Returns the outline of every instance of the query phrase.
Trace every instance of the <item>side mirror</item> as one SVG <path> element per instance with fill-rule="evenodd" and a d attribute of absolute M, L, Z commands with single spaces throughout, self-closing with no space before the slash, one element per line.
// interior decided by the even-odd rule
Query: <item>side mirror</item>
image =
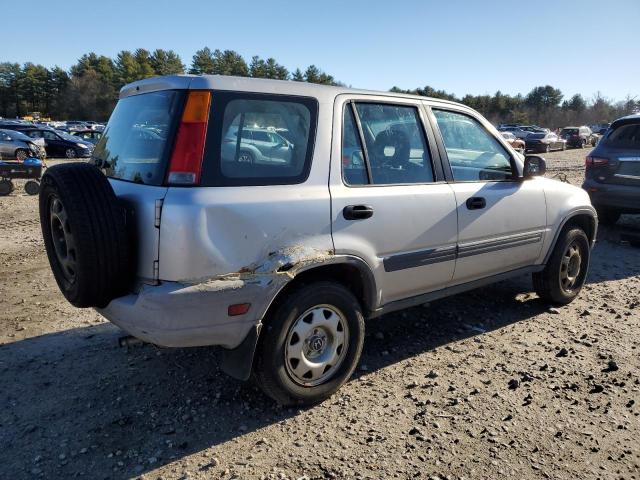
<path fill-rule="evenodd" d="M 529 155 L 525 157 L 523 173 L 523 179 L 531 178 L 537 176 L 543 176 L 546 172 L 546 162 L 544 158 L 540 156 L 533 155 Z"/>

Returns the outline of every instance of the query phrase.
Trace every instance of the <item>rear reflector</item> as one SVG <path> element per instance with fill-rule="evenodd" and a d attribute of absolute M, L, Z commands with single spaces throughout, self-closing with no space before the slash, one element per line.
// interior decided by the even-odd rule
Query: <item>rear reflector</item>
<path fill-rule="evenodd" d="M 592 156 L 587 156 L 585 160 L 585 164 L 586 168 L 601 166 L 607 165 L 609 163 L 609 159 L 608 158 Z"/>
<path fill-rule="evenodd" d="M 242 315 L 248 312 L 251 305 L 250 303 L 244 303 L 242 304 L 238 304 L 230 305 L 228 308 L 228 315 L 231 316 L 235 316 Z"/>
<path fill-rule="evenodd" d="M 175 142 L 167 176 L 167 183 L 171 185 L 195 185 L 199 184 L 205 143 L 209 110 L 211 99 L 211 93 L 207 91 L 190 91 L 188 96 L 177 132 Z"/>

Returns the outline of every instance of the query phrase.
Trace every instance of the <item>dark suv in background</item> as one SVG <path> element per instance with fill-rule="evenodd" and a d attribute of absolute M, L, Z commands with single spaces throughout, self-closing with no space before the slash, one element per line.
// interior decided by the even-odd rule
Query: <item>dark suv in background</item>
<path fill-rule="evenodd" d="M 623 213 L 640 213 L 640 113 L 615 120 L 596 147 L 586 158 L 585 180 L 583 187 L 589 194 L 593 204 L 598 211 L 599 219 L 602 224 L 614 224 Z"/>
<path fill-rule="evenodd" d="M 567 147 L 584 148 L 588 145 L 595 145 L 593 133 L 590 128 L 586 126 L 581 126 L 579 127 L 566 127 L 562 129 L 559 136 L 567 141 Z"/>

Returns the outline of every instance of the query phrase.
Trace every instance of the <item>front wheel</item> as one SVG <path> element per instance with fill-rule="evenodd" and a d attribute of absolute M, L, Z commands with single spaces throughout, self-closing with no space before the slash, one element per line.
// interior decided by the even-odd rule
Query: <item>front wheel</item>
<path fill-rule="evenodd" d="M 553 304 L 564 305 L 573 301 L 579 293 L 585 281 L 589 264 L 590 252 L 589 241 L 584 231 L 578 228 L 564 230 L 557 242 L 553 252 L 544 270 L 533 274 L 534 289 L 540 298 Z"/>
<path fill-rule="evenodd" d="M 76 153 L 75 149 L 71 148 L 67 148 L 65 152 L 65 157 L 69 159 L 73 159 L 77 157 L 77 153 Z"/>
<path fill-rule="evenodd" d="M 265 393 L 282 405 L 310 405 L 323 401 L 337 391 L 352 375 L 361 354 L 364 338 L 364 321 L 360 305 L 351 292 L 342 285 L 329 282 L 318 282 L 301 287 L 292 292 L 266 321 L 261 334 L 254 365 L 254 378 Z"/>
<path fill-rule="evenodd" d="M 15 151 L 15 156 L 18 161 L 23 162 L 29 155 L 28 151 L 23 149 L 19 149 Z"/>

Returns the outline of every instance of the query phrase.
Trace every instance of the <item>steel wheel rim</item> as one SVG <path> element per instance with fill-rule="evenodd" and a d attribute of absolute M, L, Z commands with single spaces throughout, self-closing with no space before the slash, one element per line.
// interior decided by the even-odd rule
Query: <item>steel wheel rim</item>
<path fill-rule="evenodd" d="M 568 246 L 563 255 L 562 258 L 559 275 L 560 279 L 560 284 L 563 290 L 568 293 L 572 292 L 577 283 L 577 282 L 582 270 L 582 257 L 579 246 L 575 241 Z"/>
<path fill-rule="evenodd" d="M 65 280 L 71 283 L 75 282 L 77 272 L 76 261 L 76 253 L 75 242 L 69 226 L 68 217 L 64 206 L 58 197 L 53 197 L 50 206 L 50 229 L 56 257 L 61 268 Z"/>
<path fill-rule="evenodd" d="M 76 156 L 76 151 L 70 148 L 66 150 L 66 154 L 67 158 L 75 158 Z"/>
<path fill-rule="evenodd" d="M 311 387 L 324 383 L 336 374 L 346 355 L 349 336 L 348 325 L 344 314 L 335 307 L 330 305 L 317 305 L 307 310 L 295 320 L 288 332 L 285 347 L 285 364 L 287 372 L 294 382 L 305 387 Z"/>
<path fill-rule="evenodd" d="M 21 150 L 19 150 L 16 156 L 16 159 L 20 161 L 22 161 L 27 158 L 27 154 L 25 151 Z"/>

